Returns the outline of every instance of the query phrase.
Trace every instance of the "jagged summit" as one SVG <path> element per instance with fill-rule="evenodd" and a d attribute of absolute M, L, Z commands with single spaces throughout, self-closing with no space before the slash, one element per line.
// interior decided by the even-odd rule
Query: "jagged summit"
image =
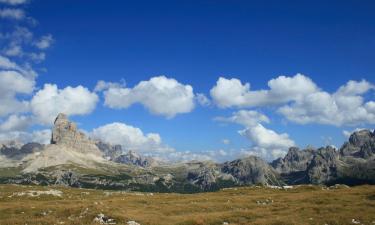
<path fill-rule="evenodd" d="M 363 129 L 365 130 L 360 130 L 355 132 L 350 135 L 349 139 L 349 143 L 353 145 L 360 146 L 364 145 L 365 143 L 370 141 L 375 138 L 375 131 L 373 132 L 372 132 L 369 130 Z"/>
<path fill-rule="evenodd" d="M 91 153 L 101 155 L 101 153 L 94 141 L 90 140 L 85 134 L 77 129 L 77 125 L 73 122 L 69 121 L 67 115 L 63 113 L 59 113 L 54 122 L 54 126 L 52 131 L 51 144 L 63 145 L 76 151 L 83 153 Z"/>
<path fill-rule="evenodd" d="M 299 183 L 316 183 L 314 184 L 342 182 L 349 184 L 374 183 L 375 179 L 375 132 L 368 130 L 361 130 L 352 133 L 348 141 L 344 143 L 340 149 L 338 150 L 330 146 L 323 147 L 316 150 L 308 149 L 300 150 L 296 148 L 290 148 L 286 156 L 273 161 L 271 165 L 290 183 L 294 184 Z"/>
<path fill-rule="evenodd" d="M 375 155 L 375 131 L 371 132 L 370 130 L 362 130 L 354 132 L 350 135 L 349 140 L 349 141 L 344 144 L 341 148 L 339 153 L 343 156 L 349 156 L 366 158 L 370 158 Z"/>
<path fill-rule="evenodd" d="M 52 128 L 51 144 L 45 146 L 43 150 L 37 155 L 31 155 L 28 159 L 27 165 L 24 171 L 28 172 L 52 166 L 67 164 L 75 164 L 89 168 L 95 168 L 97 163 L 102 163 L 106 161 L 103 157 L 103 154 L 93 141 L 88 138 L 84 133 L 78 130 L 76 124 L 68 119 L 67 114 L 59 113 L 55 120 L 53 130 Z"/>
<path fill-rule="evenodd" d="M 126 151 L 126 146 L 114 145 L 97 140 L 92 140 L 79 130 L 74 122 L 70 121 L 67 115 L 61 113 L 55 118 L 50 144 L 46 145 L 35 143 L 29 143 L 22 146 L 15 142 L 0 143 L 0 168 L 16 168 L 15 176 L 2 178 L 0 173 L 0 181 L 12 183 L 58 184 L 79 187 L 90 187 L 141 190 L 141 189 L 161 191 L 193 192 L 204 190 L 216 190 L 222 187 L 257 184 L 272 185 L 297 184 L 333 184 L 337 183 L 354 184 L 375 184 L 375 132 L 367 130 L 358 131 L 353 133 L 340 149 L 329 146 L 316 149 L 308 148 L 301 150 L 295 147 L 290 148 L 285 157 L 276 160 L 270 164 L 258 157 L 251 156 L 221 163 L 217 163 L 209 161 L 193 161 L 186 163 L 164 164 L 153 158 L 141 155 L 133 151 Z"/>

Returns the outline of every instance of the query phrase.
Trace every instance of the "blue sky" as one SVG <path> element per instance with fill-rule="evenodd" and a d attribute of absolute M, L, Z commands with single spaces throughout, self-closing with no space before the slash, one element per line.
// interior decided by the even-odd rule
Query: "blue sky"
<path fill-rule="evenodd" d="M 46 129 L 49 125 L 34 116 L 38 110 L 32 100 L 40 90 L 44 90 L 44 84 L 55 84 L 59 90 L 80 85 L 91 94 L 93 104 L 76 111 L 62 107 L 65 103 L 52 107 L 67 111 L 83 130 L 94 135 L 93 129 L 103 128 L 96 135 L 109 141 L 114 140 L 126 145 L 133 138 L 125 137 L 130 129 L 124 129 L 123 137 L 105 133 L 104 126 L 116 122 L 141 129 L 146 139 L 135 147 L 146 153 L 152 152 L 154 148 L 171 149 L 165 152 L 176 151 L 199 153 L 222 159 L 237 157 L 241 154 L 258 154 L 270 159 L 291 145 L 305 146 L 309 144 L 316 146 L 331 144 L 338 146 L 346 139 L 342 131 L 351 131 L 357 128 L 372 128 L 375 121 L 373 84 L 375 71 L 375 3 L 371 1 L 286 1 L 89 1 L 81 1 L 1 0 L 1 9 L 23 10 L 24 15 L 17 17 L 0 12 L 0 26 L 2 34 L 8 33 L 18 27 L 25 27 L 33 34 L 33 38 L 20 44 L 25 52 L 45 54 L 44 60 L 36 61 L 25 55 L 6 55 L 13 37 L 1 39 L 2 56 L 22 66 L 28 63 L 37 75 L 33 75 L 33 90 L 25 93 L 13 91 L 11 95 L 17 100 L 23 99 L 31 104 L 24 110 L 14 110 L 0 115 L 3 125 L 12 116 L 28 125 L 0 129 L 4 137 L 20 137 L 20 133 Z M 192 88 L 192 107 L 172 116 L 153 112 L 158 107 L 168 107 L 170 98 L 165 98 L 165 105 L 145 106 L 145 102 L 154 101 L 157 96 L 149 89 L 142 89 L 124 97 L 138 99 L 132 104 L 124 106 L 124 102 L 110 107 L 105 96 L 109 89 L 127 89 L 135 87 L 139 82 L 165 75 L 166 82 L 177 81 L 177 89 L 167 93 L 189 93 L 184 88 L 189 84 Z M 301 89 L 286 96 L 270 92 L 260 104 L 252 103 L 254 96 L 249 91 L 269 90 L 268 82 L 283 75 L 290 79 L 293 87 L 297 73 L 301 73 Z M 218 90 L 226 96 L 232 96 L 229 100 L 213 95 L 210 91 L 217 83 L 219 77 L 225 78 L 226 84 L 236 84 L 231 88 Z M 240 122 L 230 117 L 240 110 L 246 110 L 251 120 L 258 118 L 260 113 L 268 117 L 267 121 Z M 126 86 L 118 84 L 96 92 L 94 90 L 99 80 L 121 83 L 125 80 Z M 348 94 L 334 94 L 340 87 L 344 87 L 349 80 L 354 80 L 353 86 L 356 91 Z M 240 100 L 225 92 L 244 87 L 249 83 L 249 90 L 239 93 Z M 197 100 L 197 93 L 204 94 L 211 103 L 203 107 Z M 147 142 L 147 133 L 157 133 L 163 140 Z M 39 48 L 35 43 L 49 36 L 48 47 Z M 354 98 L 358 106 L 354 109 L 348 108 Z M 340 107 L 332 108 L 340 98 L 344 102 Z M 287 112 L 282 113 L 280 108 L 291 106 Z M 239 86 L 230 78 L 235 78 L 241 82 Z M 303 85 L 312 88 L 307 93 Z M 327 112 L 338 116 L 326 116 Z M 280 78 L 277 82 L 287 82 Z"/>

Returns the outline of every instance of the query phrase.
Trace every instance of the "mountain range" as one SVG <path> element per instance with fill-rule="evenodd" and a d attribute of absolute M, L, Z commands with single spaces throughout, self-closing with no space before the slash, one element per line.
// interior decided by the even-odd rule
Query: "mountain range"
<path fill-rule="evenodd" d="M 75 187 L 129 190 L 190 193 L 204 191 L 213 191 L 221 188 L 248 185 L 274 185 L 279 186 L 301 184 L 321 184 L 330 185 L 340 183 L 351 185 L 364 184 L 375 184 L 375 131 L 362 130 L 352 133 L 348 140 L 339 149 L 329 146 L 316 149 L 311 148 L 301 149 L 294 147 L 290 148 L 286 156 L 269 163 L 256 156 L 250 156 L 231 161 L 220 163 L 209 161 L 194 161 L 182 163 L 167 163 L 148 157 L 142 156 L 132 151 L 126 152 L 121 145 L 114 145 L 97 140 L 92 140 L 79 130 L 74 122 L 71 122 L 65 114 L 60 113 L 55 120 L 50 144 L 44 145 L 37 143 L 18 144 L 15 140 L 0 144 L 0 183 L 32 184 L 41 185 L 62 185 Z"/>

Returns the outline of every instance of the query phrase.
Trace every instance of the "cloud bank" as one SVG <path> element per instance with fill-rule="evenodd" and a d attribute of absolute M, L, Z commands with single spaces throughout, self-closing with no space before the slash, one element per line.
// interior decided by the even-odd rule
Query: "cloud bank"
<path fill-rule="evenodd" d="M 191 112 L 194 108 L 195 105 L 194 100 L 194 95 L 192 86 L 179 83 L 177 80 L 163 76 L 156 77 L 152 77 L 149 81 L 142 81 L 132 88 L 127 88 L 120 85 L 116 85 L 112 83 L 106 84 L 98 83 L 96 90 L 104 89 L 105 105 L 111 108 L 116 108 L 120 109 L 127 108 L 134 104 L 138 103 L 142 105 L 152 113 L 152 114 L 164 116 L 168 118 L 172 118 L 178 114 Z"/>
<path fill-rule="evenodd" d="M 374 85 L 365 80 L 357 81 L 350 81 L 338 88 L 336 92 L 332 93 L 328 93 L 320 88 L 308 77 L 302 74 L 298 74 L 292 77 L 280 76 L 267 82 L 269 89 L 263 90 L 250 90 L 250 83 L 243 84 L 240 80 L 234 78 L 228 79 L 220 77 L 215 85 L 210 91 L 211 96 L 216 105 L 221 108 L 227 108 L 231 107 L 244 108 L 277 107 L 278 112 L 290 121 L 300 124 L 304 124 L 313 123 L 335 125 L 336 126 L 349 125 L 353 126 L 361 124 L 375 124 L 375 101 L 365 101 L 363 95 L 374 89 Z"/>

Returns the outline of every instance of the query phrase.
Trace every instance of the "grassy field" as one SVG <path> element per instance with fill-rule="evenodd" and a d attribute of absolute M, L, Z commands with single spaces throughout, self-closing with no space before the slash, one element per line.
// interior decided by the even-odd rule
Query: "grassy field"
<path fill-rule="evenodd" d="M 160 225 L 179 224 L 183 225 L 204 224 L 265 224 L 269 225 L 298 224 L 340 225 L 345 224 L 375 224 L 375 186 L 361 186 L 349 188 L 343 186 L 329 189 L 319 186 L 297 186 L 292 189 L 284 190 L 273 189 L 264 187 L 249 187 L 225 189 L 217 192 L 194 194 L 167 194 L 151 193 L 117 192 L 97 190 L 56 187 L 25 186 L 15 185 L 0 185 L 0 224 L 29 224 L 100 224 L 93 220 L 98 214 L 102 213 L 115 220 L 117 224 L 125 224 L 129 221 L 135 221 L 142 225 Z M 33 191 L 43 191 L 38 193 Z"/>

